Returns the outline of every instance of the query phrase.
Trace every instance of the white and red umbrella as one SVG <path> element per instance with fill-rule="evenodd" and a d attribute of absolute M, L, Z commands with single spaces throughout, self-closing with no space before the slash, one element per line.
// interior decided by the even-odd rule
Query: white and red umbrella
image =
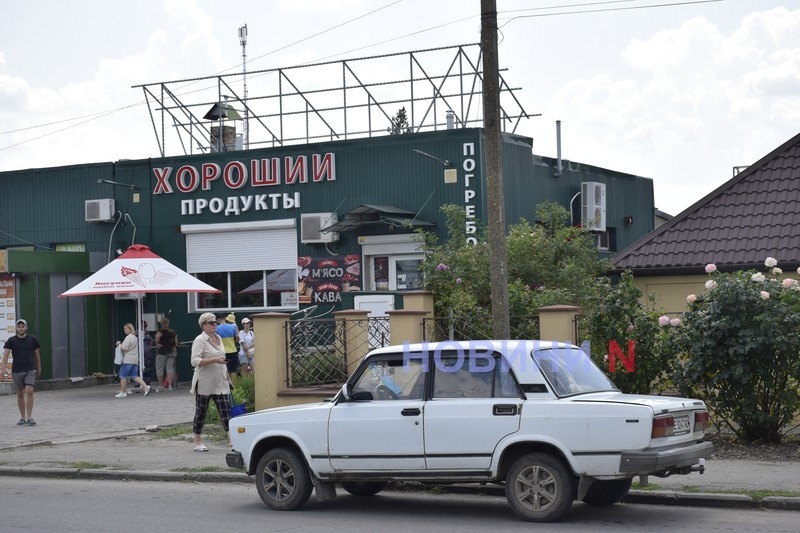
<path fill-rule="evenodd" d="M 136 244 L 129 247 L 127 251 L 92 275 L 75 286 L 63 293 L 59 297 L 106 295 L 133 293 L 137 302 L 137 330 L 141 327 L 142 315 L 142 298 L 145 293 L 220 293 L 221 291 L 201 281 L 152 252 L 148 246 Z M 143 371 L 143 336 L 139 335 L 139 360 L 140 376 Z"/>

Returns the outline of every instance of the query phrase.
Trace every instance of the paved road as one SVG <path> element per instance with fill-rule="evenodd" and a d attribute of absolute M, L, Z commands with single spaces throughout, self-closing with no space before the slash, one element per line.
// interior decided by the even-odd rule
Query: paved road
<path fill-rule="evenodd" d="M 210 452 L 202 453 L 193 452 L 189 433 L 166 439 L 146 430 L 191 423 L 194 411 L 194 397 L 188 393 L 188 384 L 181 384 L 175 391 L 152 393 L 145 398 L 140 392 L 123 399 L 114 398 L 118 385 L 103 385 L 37 392 L 33 416 L 38 425 L 32 427 L 15 425 L 19 417 L 14 395 L 0 395 L 0 475 L 48 475 L 48 471 L 58 472 L 80 470 L 81 476 L 169 479 L 189 476 L 193 479 L 214 481 L 247 480 L 245 475 L 226 468 L 224 457 L 227 450 L 224 440 L 205 440 Z M 640 497 L 645 501 L 660 499 L 663 503 L 708 504 L 730 506 L 753 506 L 753 498 L 741 495 L 753 491 L 782 491 L 800 495 L 800 462 L 776 462 L 717 460 L 707 460 L 705 474 L 648 479 L 655 490 L 635 491 L 629 497 L 630 502 Z M 776 498 L 773 507 L 800 509 L 800 498 Z M 716 497 L 697 496 L 697 493 L 727 493 Z"/>

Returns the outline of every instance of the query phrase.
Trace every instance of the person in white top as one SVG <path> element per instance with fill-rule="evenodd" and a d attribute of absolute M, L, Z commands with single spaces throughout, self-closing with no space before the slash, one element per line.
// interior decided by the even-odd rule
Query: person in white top
<path fill-rule="evenodd" d="M 238 355 L 243 375 L 244 374 L 249 374 L 252 372 L 254 360 L 254 334 L 251 328 L 251 322 L 249 318 L 243 318 L 242 323 L 243 329 L 239 331 L 238 336 L 240 346 L 240 350 Z"/>
<path fill-rule="evenodd" d="M 230 445 L 229 426 L 231 405 L 230 398 L 230 383 L 227 371 L 225 352 L 221 338 L 216 332 L 217 321 L 214 313 L 202 313 L 198 321 L 203 332 L 194 339 L 191 352 L 191 365 L 195 368 L 190 392 L 195 395 L 195 413 L 193 421 L 194 451 L 205 452 L 209 449 L 202 443 L 202 431 L 205 421 L 210 400 L 213 400 L 219 413 L 222 425 Z"/>
<path fill-rule="evenodd" d="M 151 389 L 139 375 L 139 341 L 132 323 L 125 323 L 124 330 L 126 337 L 122 342 L 118 341 L 117 344 L 121 349 L 123 356 L 122 364 L 119 371 L 120 383 L 120 392 L 114 396 L 117 398 L 127 398 L 127 383 L 129 378 L 140 386 L 144 392 L 144 397 L 150 393 Z"/>

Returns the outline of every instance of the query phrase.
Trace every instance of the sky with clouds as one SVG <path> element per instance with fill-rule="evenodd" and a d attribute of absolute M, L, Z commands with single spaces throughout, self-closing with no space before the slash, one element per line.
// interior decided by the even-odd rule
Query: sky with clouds
<path fill-rule="evenodd" d="M 555 121 L 562 121 L 562 154 L 565 159 L 654 179 L 656 207 L 675 216 L 732 177 L 732 167 L 752 164 L 800 131 L 800 4 L 790 0 L 724 0 L 712 2 L 681 0 L 540 1 L 498 0 L 499 63 L 526 112 L 541 115 L 522 121 L 516 132 L 534 138 L 534 154 L 556 156 Z M 242 51 L 237 29 L 248 24 L 247 67 L 250 71 L 480 42 L 480 0 L 469 0 L 145 0 L 112 3 L 105 0 L 30 0 L 4 4 L 5 27 L 0 34 L 0 171 L 159 156 L 158 145 L 141 89 L 134 85 L 241 72 Z"/>

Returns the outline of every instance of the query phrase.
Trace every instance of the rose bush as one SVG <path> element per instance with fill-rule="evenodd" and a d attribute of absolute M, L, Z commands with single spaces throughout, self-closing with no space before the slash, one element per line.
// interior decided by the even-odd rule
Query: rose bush
<path fill-rule="evenodd" d="M 780 280 L 776 260 L 768 257 L 765 263 L 767 274 L 750 271 L 721 273 L 712 265 L 705 267 L 711 278 L 706 284 L 709 292 L 689 302 L 690 309 L 682 317 L 683 326 L 674 330 L 673 346 L 678 350 L 673 377 L 680 394 L 700 398 L 707 402 L 717 425 L 729 428 L 744 442 L 779 443 L 800 409 L 798 389 L 800 378 L 800 294 L 796 280 Z"/>

